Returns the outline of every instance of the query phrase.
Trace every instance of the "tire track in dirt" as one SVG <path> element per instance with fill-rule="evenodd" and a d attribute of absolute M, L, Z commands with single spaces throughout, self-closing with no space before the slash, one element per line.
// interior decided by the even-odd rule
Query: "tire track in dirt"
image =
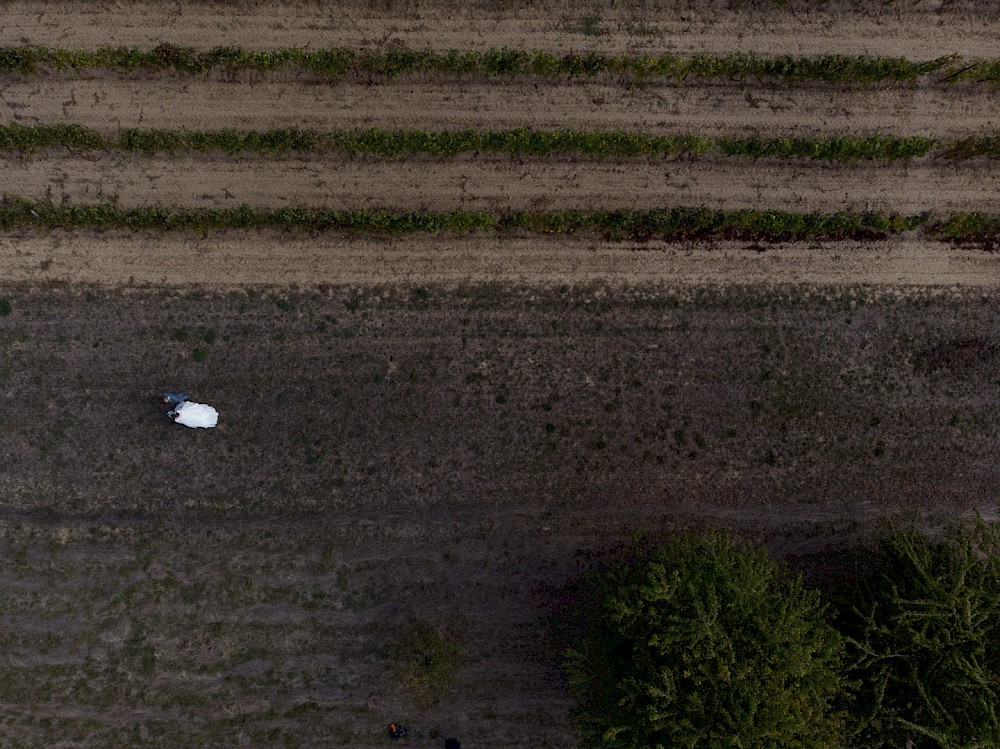
<path fill-rule="evenodd" d="M 408 78 L 372 85 L 360 82 L 317 83 L 267 80 L 240 83 L 200 78 L 121 79 L 111 75 L 97 78 L 7 80 L 0 85 L 0 119 L 24 124 L 76 123 L 105 132 L 132 127 L 251 130 L 290 127 L 312 128 L 501 129 L 511 128 L 621 130 L 659 134 L 692 132 L 707 136 L 809 137 L 886 134 L 960 138 L 1000 130 L 1000 100 L 990 88 L 973 86 L 853 89 L 825 87 L 773 88 L 730 82 L 697 86 L 651 83 L 628 87 L 606 82 L 533 80 L 454 81 Z"/>
<path fill-rule="evenodd" d="M 507 158 L 409 159 L 397 161 L 330 156 L 313 159 L 237 158 L 174 155 L 158 157 L 96 156 L 33 158 L 4 161 L 4 192 L 57 203 L 112 203 L 126 208 L 152 204 L 191 208 L 226 208 L 246 203 L 258 207 L 319 206 L 341 209 L 380 208 L 395 210 L 550 210 L 651 209 L 680 205 L 705 206 L 709 208 L 836 212 L 893 211 L 905 214 L 995 210 L 1000 187 L 1000 165 L 995 161 L 934 162 L 926 159 L 920 164 L 814 163 L 743 159 L 604 162 L 545 159 L 520 161 Z"/>
<path fill-rule="evenodd" d="M 32 44 L 93 49 L 103 44 L 151 48 L 165 41 L 201 49 L 230 44 L 250 48 L 405 45 L 417 49 L 481 49 L 501 47 L 562 52 L 725 54 L 733 52 L 806 55 L 842 54 L 905 57 L 921 60 L 948 55 L 987 56 L 996 55 L 1000 24 L 994 14 L 947 9 L 835 8 L 798 12 L 792 8 L 744 8 L 697 7 L 657 9 L 638 3 L 617 3 L 615 8 L 596 2 L 553 2 L 506 6 L 490 3 L 425 2 L 407 11 L 387 11 L 370 3 L 181 3 L 168 5 L 152 2 L 122 4 L 79 2 L 44 4 L 19 0 L 5 4 L 0 45 Z"/>
<path fill-rule="evenodd" d="M 544 285 L 591 283 L 768 284 L 772 283 L 1000 288 L 1000 256 L 918 238 L 900 237 L 868 242 L 793 242 L 757 247 L 741 241 L 689 244 L 607 242 L 591 237 L 500 237 L 477 234 L 350 237 L 331 235 L 313 237 L 269 231 L 213 233 L 206 235 L 111 232 L 99 234 L 57 231 L 46 235 L 0 236 L 0 276 L 8 283 L 84 283 L 115 287 L 152 285 L 185 288 L 231 289 L 249 286 L 427 284 L 502 282 Z"/>

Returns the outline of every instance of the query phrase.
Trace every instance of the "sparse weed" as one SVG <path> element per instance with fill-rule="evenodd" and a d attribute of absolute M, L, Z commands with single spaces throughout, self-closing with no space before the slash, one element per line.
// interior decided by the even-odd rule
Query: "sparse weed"
<path fill-rule="evenodd" d="M 202 51 L 164 43 L 151 50 L 105 46 L 95 50 L 51 48 L 34 46 L 0 48 L 0 73 L 34 74 L 44 69 L 65 70 L 98 69 L 168 71 L 193 75 L 215 70 L 264 72 L 299 68 L 330 79 L 352 74 L 392 76 L 419 73 L 496 76 L 590 76 L 610 74 L 637 80 L 660 76 L 677 80 L 695 78 L 750 77 L 788 81 L 818 81 L 835 84 L 868 85 L 883 83 L 906 84 L 936 74 L 945 83 L 964 80 L 1000 82 L 1000 61 L 983 59 L 965 60 L 952 55 L 918 63 L 904 58 L 838 55 L 761 57 L 746 54 L 678 56 L 674 54 L 618 56 L 593 52 L 556 55 L 547 51 L 497 48 L 480 51 L 436 51 L 401 48 L 378 50 L 335 47 L 313 51 L 291 48 L 266 51 L 224 46 Z M 600 34 L 599 18 L 587 18 L 581 28 L 585 35 Z"/>
<path fill-rule="evenodd" d="M 657 135 L 624 131 L 536 130 L 532 129 L 443 131 L 369 129 L 322 131 L 287 128 L 263 131 L 163 129 L 128 128 L 108 138 L 95 130 L 79 125 L 21 125 L 14 123 L 0 126 L 0 150 L 13 150 L 30 153 L 57 146 L 80 150 L 117 150 L 142 153 L 210 152 L 283 154 L 288 152 L 363 153 L 394 159 L 418 153 L 442 157 L 484 152 L 521 156 L 578 156 L 601 159 L 640 157 L 655 158 L 741 156 L 756 158 L 801 158 L 843 162 L 862 160 L 896 161 L 925 157 L 957 161 L 980 157 L 1000 159 L 1000 138 L 986 136 L 947 142 L 925 137 L 874 136 L 867 138 L 842 137 L 829 139 L 777 138 L 712 139 L 694 135 Z"/>
<path fill-rule="evenodd" d="M 128 209 L 106 204 L 60 206 L 10 195 L 0 202 L 0 228 L 20 227 L 109 230 L 116 229 L 202 232 L 229 229 L 272 229 L 377 233 L 500 231 L 567 235 L 590 231 L 612 241 L 657 239 L 671 241 L 726 239 L 750 241 L 784 241 L 814 239 L 855 239 L 878 238 L 922 228 L 930 237 L 955 241 L 975 242 L 1000 238 L 1000 216 L 975 213 L 960 213 L 934 219 L 929 213 L 909 216 L 871 212 L 802 213 L 752 210 L 716 210 L 700 207 L 677 207 L 639 211 L 626 210 L 596 211 L 571 210 L 544 212 L 510 211 L 451 211 L 447 212 L 371 210 L 343 211 L 304 207 L 265 209 L 244 205 L 229 209 L 176 209 L 153 205 Z"/>
<path fill-rule="evenodd" d="M 740 139 L 720 139 L 717 143 L 719 150 L 726 156 L 772 157 L 783 158 L 796 157 L 848 162 L 864 159 L 893 161 L 928 156 L 938 144 L 934 139 L 923 137 L 890 137 L 828 139 L 797 139 L 783 138 L 761 139 L 754 138 Z"/>
<path fill-rule="evenodd" d="M 975 212 L 970 213 L 960 212 L 930 223 L 927 229 L 929 235 L 936 238 L 957 241 L 979 241 L 986 240 L 995 241 L 1000 240 L 1000 216 L 986 214 Z"/>
<path fill-rule="evenodd" d="M 402 672 L 402 679 L 415 703 L 423 707 L 431 707 L 454 687 L 462 657 L 461 640 L 457 632 L 411 617 L 406 618 L 388 627 L 385 635 L 388 643 L 386 654 Z"/>

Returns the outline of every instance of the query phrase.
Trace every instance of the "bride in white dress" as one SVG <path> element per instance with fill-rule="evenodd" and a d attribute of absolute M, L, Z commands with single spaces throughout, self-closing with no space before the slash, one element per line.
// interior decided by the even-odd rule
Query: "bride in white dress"
<path fill-rule="evenodd" d="M 164 393 L 164 401 L 175 406 L 166 414 L 178 423 L 193 428 L 211 428 L 216 426 L 218 421 L 218 412 L 213 407 L 203 404 L 187 401 L 187 393 Z"/>
<path fill-rule="evenodd" d="M 218 421 L 218 411 L 209 405 L 186 401 L 181 403 L 171 412 L 175 422 L 193 428 L 211 428 L 216 426 Z"/>

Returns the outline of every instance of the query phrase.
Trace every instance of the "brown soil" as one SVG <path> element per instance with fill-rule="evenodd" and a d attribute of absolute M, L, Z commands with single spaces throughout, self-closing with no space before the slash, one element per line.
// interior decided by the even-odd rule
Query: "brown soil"
<path fill-rule="evenodd" d="M 604 280 L 633 284 L 664 282 L 686 285 L 750 283 L 867 284 L 908 287 L 966 287 L 995 288 L 1000 285 L 1000 255 L 907 237 L 874 242 L 807 242 L 758 245 L 736 242 L 685 244 L 607 242 L 595 237 L 496 237 L 479 235 L 396 237 L 300 236 L 261 231 L 250 236 L 233 231 L 204 237 L 114 232 L 98 234 L 57 232 L 41 237 L 33 235 L 0 238 L 0 275 L 11 282 L 81 282 L 108 286 L 147 285 L 214 290 L 295 285 L 307 287 L 325 284 L 375 285 L 432 283 L 452 286 L 469 282 L 516 282 L 537 286 L 588 283 Z"/>
<path fill-rule="evenodd" d="M 95 79 L 11 80 L 0 83 L 0 113 L 21 124 L 74 122 L 109 133 L 127 127 L 208 129 L 333 128 L 505 129 L 518 127 L 641 131 L 653 133 L 693 133 L 709 136 L 815 137 L 820 136 L 886 134 L 954 138 L 979 135 L 1000 129 L 1000 102 L 991 88 L 971 86 L 845 90 L 819 86 L 792 89 L 759 87 L 729 82 L 700 86 L 655 84 L 626 88 L 611 82 L 495 81 L 454 81 L 403 78 L 375 85 L 361 82 L 326 83 L 262 79 L 253 83 L 197 78 L 154 77 L 150 80 L 121 80 L 99 76 Z"/>
<path fill-rule="evenodd" d="M 819 164 L 744 159 L 604 162 L 557 159 L 466 158 L 452 159 L 410 158 L 399 162 L 326 156 L 308 159 L 169 157 L 156 158 L 90 155 L 18 160 L 6 164 L 5 191 L 57 203 L 113 202 L 124 207 L 159 203 L 168 206 L 218 208 L 248 204 L 264 207 L 323 205 L 342 209 L 383 208 L 398 210 L 474 210 L 649 209 L 672 205 L 706 206 L 712 208 L 800 211 L 957 212 L 990 212 L 1000 191 L 1000 169 L 995 161 L 931 162 L 904 164 Z"/>
<path fill-rule="evenodd" d="M 0 470 L 5 650 L 0 694 L 8 727 L 36 746 L 55 736 L 84 747 L 225 744 L 237 715 L 240 732 L 252 746 L 381 746 L 390 719 L 410 724 L 418 741 L 454 731 L 472 746 L 576 745 L 550 624 L 573 600 L 564 589 L 582 570 L 644 536 L 717 524 L 796 556 L 855 542 L 885 517 L 908 518 L 920 510 L 926 522 L 994 509 L 1000 467 L 993 458 L 1000 425 L 996 400 L 997 348 L 984 343 L 997 338 L 996 293 L 813 287 L 525 286 L 497 284 L 337 287 L 305 293 L 282 289 L 207 295 L 135 285 L 132 290 L 4 288 L 2 427 L 7 450 Z M 196 433 L 170 423 L 155 400 L 157 389 L 184 384 L 222 412 L 219 429 Z M 460 648 L 443 672 L 425 670 L 429 651 L 411 643 L 424 630 Z"/>
<path fill-rule="evenodd" d="M 404 45 L 415 49 L 479 49 L 498 47 L 616 53 L 670 52 L 686 54 L 748 52 L 764 55 L 789 54 L 810 55 L 833 54 L 869 55 L 931 59 L 948 55 L 995 57 L 1000 21 L 988 4 L 912 3 L 897 9 L 890 4 L 828 3 L 818 10 L 813 3 L 802 9 L 769 3 L 702 3 L 683 8 L 636 2 L 617 2 L 612 9 L 600 1 L 524 3 L 434 1 L 409 4 L 364 2 L 212 3 L 183 4 L 82 2 L 37 3 L 17 0 L 6 3 L 0 45 L 17 45 L 25 41 L 55 47 L 94 48 L 106 44 L 151 48 L 165 41 L 203 49 L 227 44 L 255 48 Z"/>

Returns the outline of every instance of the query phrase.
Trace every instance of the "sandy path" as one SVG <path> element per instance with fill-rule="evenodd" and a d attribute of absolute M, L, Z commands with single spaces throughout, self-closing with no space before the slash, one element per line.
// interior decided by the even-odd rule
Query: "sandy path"
<path fill-rule="evenodd" d="M 391 12 L 368 3 L 131 3 L 87 2 L 41 3 L 18 0 L 5 4 L 0 45 L 27 44 L 87 48 L 108 44 L 150 48 L 164 41 L 200 48 L 228 45 L 262 48 L 298 46 L 312 48 L 336 45 L 371 46 L 402 43 L 412 48 L 469 49 L 500 47 L 617 53 L 658 52 L 727 54 L 736 51 L 764 54 L 863 54 L 930 59 L 945 55 L 996 56 L 1000 25 L 991 15 L 928 7 L 928 3 L 900 10 L 882 6 L 855 11 L 845 8 L 800 12 L 787 8 L 723 10 L 706 2 L 697 7 L 658 9 L 631 2 L 617 3 L 615 9 L 598 2 L 510 4 L 445 2 L 434 0 Z"/>
<path fill-rule="evenodd" d="M 536 284 L 580 283 L 599 280 L 630 283 L 665 282 L 682 284 L 779 283 L 856 284 L 1000 287 L 1000 255 L 953 248 L 946 244 L 901 237 L 876 242 L 790 243 L 768 246 L 764 253 L 737 241 L 695 245 L 608 243 L 597 239 L 556 237 L 500 238 L 478 235 L 387 237 L 292 236 L 269 232 L 215 234 L 208 236 L 111 233 L 96 235 L 56 232 L 47 236 L 0 237 L 0 277 L 9 282 L 82 282 L 106 285 L 147 284 L 187 287 L 231 288 L 250 285 L 428 283 L 508 281 Z"/>
<path fill-rule="evenodd" d="M 472 210 L 647 209 L 675 205 L 707 206 L 713 208 L 835 212 L 841 210 L 913 213 L 994 210 L 1000 189 L 1000 168 L 995 161 L 944 163 L 925 162 L 921 165 L 861 163 L 851 165 L 740 159 L 650 162 L 609 162 L 488 158 L 443 160 L 412 158 L 403 162 L 333 157 L 310 159 L 230 158 L 212 159 L 201 155 L 164 157 L 96 155 L 83 157 L 30 158 L 3 162 L 3 192 L 61 203 L 110 202 L 126 207 L 154 204 L 194 208 L 234 207 L 244 203 L 267 208 L 304 205 L 349 209 L 382 208 L 397 210 Z"/>
<path fill-rule="evenodd" d="M 175 80 L 165 77 L 156 81 L 100 79 L 6 81 L 0 85 L 0 119 L 24 123 L 77 123 L 108 132 L 127 127 L 268 129 L 284 127 L 329 128 L 362 128 L 366 127 L 443 129 L 532 127 L 540 128 L 619 129 L 654 133 L 695 132 L 706 135 L 778 135 L 801 136 L 885 133 L 945 137 L 976 135 L 1000 129 L 1000 99 L 991 90 L 964 87 L 872 90 L 832 90 L 823 87 L 779 90 L 730 83 L 697 87 L 650 84 L 637 89 L 596 82 L 566 84 L 525 81 L 451 82 L 402 80 L 370 86 L 363 83 L 315 84 L 275 81 L 242 84 L 196 78 Z"/>

